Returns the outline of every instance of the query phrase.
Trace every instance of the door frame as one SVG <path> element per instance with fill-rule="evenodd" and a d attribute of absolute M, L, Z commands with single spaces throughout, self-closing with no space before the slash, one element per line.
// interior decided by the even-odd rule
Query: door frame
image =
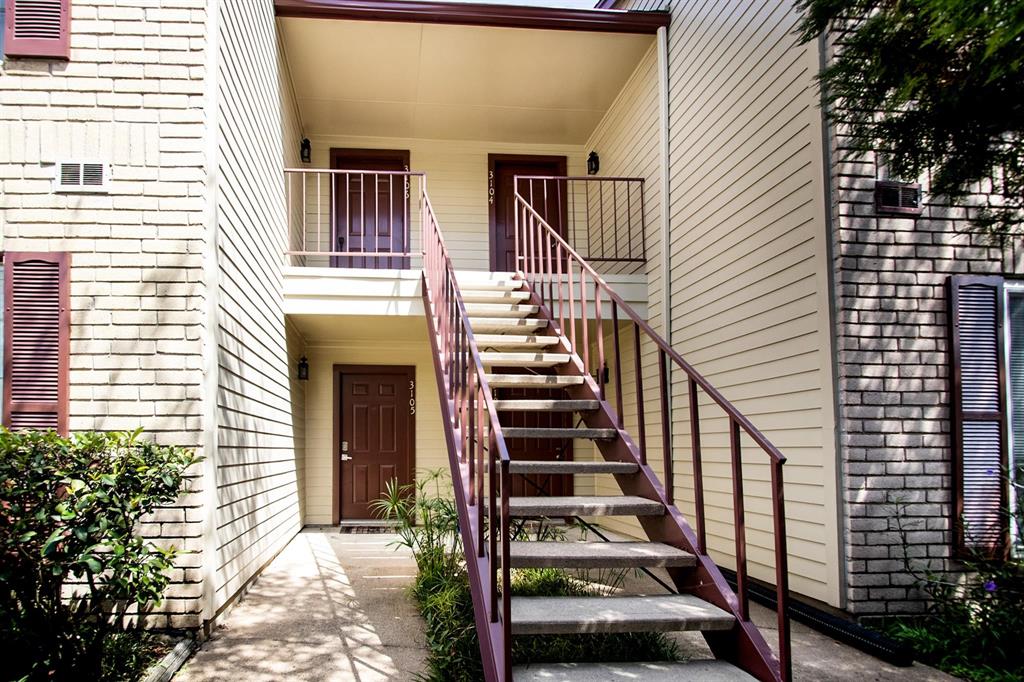
<path fill-rule="evenodd" d="M 494 236 L 496 225 L 496 166 L 501 163 L 553 163 L 557 166 L 555 176 L 567 176 L 567 156 L 526 154 L 500 154 L 488 153 L 488 173 L 487 178 L 489 263 L 492 271 L 498 271 L 497 257 Z M 563 211 L 563 230 L 567 219 L 567 205 Z"/>
<path fill-rule="evenodd" d="M 409 422 L 409 446 L 406 464 L 411 478 L 410 483 L 415 481 L 416 443 L 416 367 L 401 365 L 376 365 L 332 364 L 333 397 L 332 436 L 332 525 L 339 525 L 341 519 L 341 471 L 342 399 L 342 377 L 347 374 L 388 374 L 405 375 L 412 383 Z"/>

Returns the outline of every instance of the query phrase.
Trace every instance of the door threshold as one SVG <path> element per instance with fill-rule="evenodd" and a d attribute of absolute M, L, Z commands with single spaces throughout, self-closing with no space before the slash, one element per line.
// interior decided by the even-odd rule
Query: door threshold
<path fill-rule="evenodd" d="M 341 520 L 338 524 L 340 528 L 362 527 L 381 528 L 395 528 L 399 526 L 400 522 L 393 520 L 376 520 L 370 519 L 368 520 Z"/>

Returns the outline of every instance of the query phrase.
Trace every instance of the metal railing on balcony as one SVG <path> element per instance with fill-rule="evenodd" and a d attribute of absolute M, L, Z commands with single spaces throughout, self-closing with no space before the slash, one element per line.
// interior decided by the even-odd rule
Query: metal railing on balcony
<path fill-rule="evenodd" d="M 644 178 L 584 176 L 515 176 L 514 188 L 573 249 L 604 274 L 634 273 L 641 272 L 646 261 L 646 240 L 647 222 Z"/>
<path fill-rule="evenodd" d="M 287 207 L 288 239 L 285 253 L 289 265 L 385 269 L 407 269 L 419 266 L 420 252 L 419 236 L 410 227 L 419 221 L 426 189 L 426 176 L 421 172 L 370 170 L 343 170 L 288 168 L 284 170 Z"/>
<path fill-rule="evenodd" d="M 624 409 L 630 408 L 632 445 L 624 445 L 640 465 L 646 465 L 648 450 L 660 450 L 664 504 L 675 507 L 675 469 L 679 443 L 688 441 L 692 467 L 692 504 L 695 530 L 681 513 L 670 514 L 690 552 L 697 556 L 700 573 L 694 593 L 735 615 L 740 626 L 732 655 L 738 657 L 748 671 L 763 670 L 775 680 L 791 679 L 788 566 L 783 487 L 784 456 L 733 404 L 659 335 L 605 281 L 593 266 L 551 225 L 529 196 L 516 192 L 515 246 L 519 271 L 543 305 L 552 311 L 554 328 L 568 339 L 570 350 L 581 358 L 585 373 L 608 371 L 614 384 L 614 396 L 607 396 L 605 382 L 598 382 L 601 400 L 613 401 L 618 429 L 626 428 Z M 758 528 L 758 536 L 771 534 L 778 624 L 778 659 L 750 620 L 747 527 L 747 497 L 744 493 L 744 441 L 751 443 L 765 455 L 768 469 L 768 511 L 757 509 L 759 517 L 770 517 L 772 529 Z M 721 541 L 714 547 L 709 546 L 704 464 L 705 448 L 710 445 L 731 474 L 731 497 L 715 492 L 715 505 L 730 505 L 737 589 L 733 592 L 708 552 L 726 553 Z M 681 371 L 686 383 L 686 400 L 672 406 L 671 364 Z M 646 384 L 644 353 L 654 356 L 656 380 Z M 622 347 L 632 345 L 633 359 L 623 364 Z M 705 407 L 718 409 L 717 420 L 709 419 Z M 601 320 L 604 303 L 610 308 L 610 319 Z M 672 415 L 684 403 L 682 419 Z M 585 312 L 590 308 L 596 312 L 592 319 Z"/>

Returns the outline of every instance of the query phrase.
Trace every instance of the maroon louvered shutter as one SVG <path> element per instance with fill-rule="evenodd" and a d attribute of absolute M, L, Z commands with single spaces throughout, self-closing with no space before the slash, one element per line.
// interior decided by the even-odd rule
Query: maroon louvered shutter
<path fill-rule="evenodd" d="M 951 389 L 954 500 L 956 517 L 954 530 L 955 550 L 959 556 L 980 555 L 991 558 L 1002 556 L 1008 547 L 1008 520 L 1006 513 L 1008 498 L 1006 475 L 1008 444 L 1008 425 L 1005 417 L 1006 394 L 1003 319 L 1003 278 L 991 276 L 952 276 L 949 281 Z"/>
<path fill-rule="evenodd" d="M 4 255 L 4 298 L 5 302 L 4 333 L 3 423 L 10 429 L 53 429 L 63 434 L 67 434 L 70 317 L 69 312 L 69 255 L 65 253 L 43 253 L 9 252 Z"/>
<path fill-rule="evenodd" d="M 70 0 L 7 0 L 4 42 L 4 55 L 10 57 L 39 57 L 61 59 L 68 59 L 70 55 Z"/>

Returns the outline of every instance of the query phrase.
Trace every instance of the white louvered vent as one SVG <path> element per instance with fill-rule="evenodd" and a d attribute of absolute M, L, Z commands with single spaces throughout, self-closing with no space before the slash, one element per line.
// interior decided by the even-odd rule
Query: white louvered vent
<path fill-rule="evenodd" d="M 54 181 L 54 191 L 61 193 L 104 193 L 108 191 L 108 183 L 110 171 L 109 165 L 95 161 L 61 161 L 57 165 Z"/>

